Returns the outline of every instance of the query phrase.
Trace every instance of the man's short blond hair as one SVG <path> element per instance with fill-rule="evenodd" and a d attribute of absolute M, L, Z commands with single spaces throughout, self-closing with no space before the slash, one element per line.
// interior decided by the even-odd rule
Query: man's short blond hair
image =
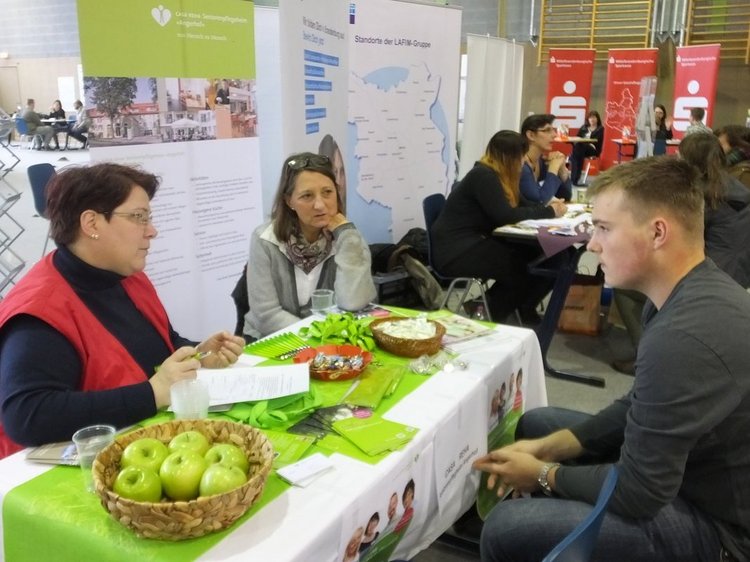
<path fill-rule="evenodd" d="M 626 202 L 636 222 L 642 223 L 659 213 L 666 213 L 676 219 L 689 234 L 694 234 L 703 244 L 704 212 L 704 196 L 699 184 L 697 171 L 689 163 L 672 156 L 657 156 L 638 159 L 614 166 L 596 177 L 594 181 L 587 191 L 587 197 L 591 199 L 602 193 L 617 189 L 622 190 L 626 197 Z"/>

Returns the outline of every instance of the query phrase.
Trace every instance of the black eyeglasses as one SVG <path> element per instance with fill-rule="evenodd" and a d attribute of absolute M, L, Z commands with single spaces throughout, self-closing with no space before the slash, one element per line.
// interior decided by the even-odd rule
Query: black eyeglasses
<path fill-rule="evenodd" d="M 298 170 L 313 166 L 326 166 L 330 164 L 330 159 L 324 155 L 313 155 L 294 159 L 287 162 L 287 166 L 294 170 Z"/>

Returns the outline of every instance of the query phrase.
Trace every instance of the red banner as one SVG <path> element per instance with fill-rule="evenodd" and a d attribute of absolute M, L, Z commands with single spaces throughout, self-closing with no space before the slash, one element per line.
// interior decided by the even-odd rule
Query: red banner
<path fill-rule="evenodd" d="M 673 132 L 675 138 L 681 138 L 689 125 L 690 109 L 697 107 L 705 109 L 706 113 L 703 122 L 710 127 L 713 120 L 713 115 L 719 68 L 720 44 L 715 44 L 683 47 L 677 47 L 673 111 Z"/>
<path fill-rule="evenodd" d="M 572 135 L 585 124 L 591 91 L 595 53 L 595 49 L 550 49 L 550 58 L 548 68 L 548 79 L 547 102 L 548 112 L 556 116 L 554 126 L 567 125 Z"/>
<path fill-rule="evenodd" d="M 635 133 L 635 123 L 639 102 L 640 82 L 643 77 L 656 75 L 658 49 L 610 49 L 608 53 L 608 67 L 606 93 L 605 124 L 604 146 L 599 166 L 604 170 L 618 161 L 618 146 L 611 141 L 622 138 L 623 128 L 627 127 L 631 133 Z M 633 147 L 628 146 L 623 149 L 628 155 L 632 153 Z"/>

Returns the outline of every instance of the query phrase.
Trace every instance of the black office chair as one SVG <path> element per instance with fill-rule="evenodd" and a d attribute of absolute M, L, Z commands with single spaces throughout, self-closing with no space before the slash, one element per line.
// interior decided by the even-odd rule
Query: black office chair
<path fill-rule="evenodd" d="M 469 297 L 471 289 L 476 286 L 479 290 L 484 308 L 484 317 L 491 322 L 491 315 L 486 296 L 485 280 L 469 277 L 450 277 L 442 274 L 436 269 L 433 254 L 432 227 L 445 205 L 446 199 L 442 193 L 437 193 L 426 197 L 423 201 L 423 210 L 427 235 L 428 260 L 433 272 L 440 282 L 451 282 L 439 308 L 448 308 L 449 299 L 454 291 L 462 291 L 455 312 L 460 312 L 462 307 Z"/>
<path fill-rule="evenodd" d="M 245 316 L 249 310 L 249 298 L 247 286 L 247 268 L 246 264 L 243 268 L 241 275 L 231 293 L 230 294 L 236 307 L 236 322 L 234 334 L 240 336 L 244 336 L 244 330 Z"/>
<path fill-rule="evenodd" d="M 47 212 L 46 189 L 49 182 L 56 173 L 55 169 L 50 163 L 41 163 L 29 166 L 27 170 L 28 178 L 31 186 L 35 210 L 40 217 L 47 219 Z M 47 245 L 49 241 L 49 226 L 42 254 L 42 258 L 46 253 Z"/>
<path fill-rule="evenodd" d="M 596 544 L 607 506 L 616 487 L 618 475 L 617 468 L 613 465 L 610 469 L 598 496 L 597 501 L 592 510 L 582 522 L 577 525 L 572 532 L 552 549 L 542 562 L 587 562 L 590 558 Z"/>

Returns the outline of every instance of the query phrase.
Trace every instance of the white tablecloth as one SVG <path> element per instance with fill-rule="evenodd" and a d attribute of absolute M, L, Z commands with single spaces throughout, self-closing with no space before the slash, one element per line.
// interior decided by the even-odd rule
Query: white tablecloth
<path fill-rule="evenodd" d="M 364 527 L 375 511 L 380 515 L 379 531 L 386 527 L 388 500 L 394 492 L 399 496 L 399 512 L 403 510 L 401 499 L 405 484 L 412 480 L 415 486 L 412 521 L 392 557 L 410 558 L 433 542 L 474 501 L 479 479 L 470 468 L 472 460 L 486 451 L 488 430 L 496 423 L 497 414 L 490 415 L 492 395 L 522 369 L 524 410 L 546 405 L 547 401 L 539 344 L 533 331 L 499 325 L 490 335 L 473 341 L 476 345 L 461 356 L 469 364 L 466 370 L 441 371 L 433 376 L 389 411 L 384 417 L 420 428 L 417 436 L 402 450 L 392 454 L 375 466 L 338 454 L 331 455 L 334 468 L 305 488 L 293 487 L 235 529 L 229 536 L 202 556 L 202 560 L 340 561 L 349 540 L 359 527 Z M 0 461 L 0 501 L 16 486 L 50 469 L 49 465 L 26 462 L 23 451 Z"/>

